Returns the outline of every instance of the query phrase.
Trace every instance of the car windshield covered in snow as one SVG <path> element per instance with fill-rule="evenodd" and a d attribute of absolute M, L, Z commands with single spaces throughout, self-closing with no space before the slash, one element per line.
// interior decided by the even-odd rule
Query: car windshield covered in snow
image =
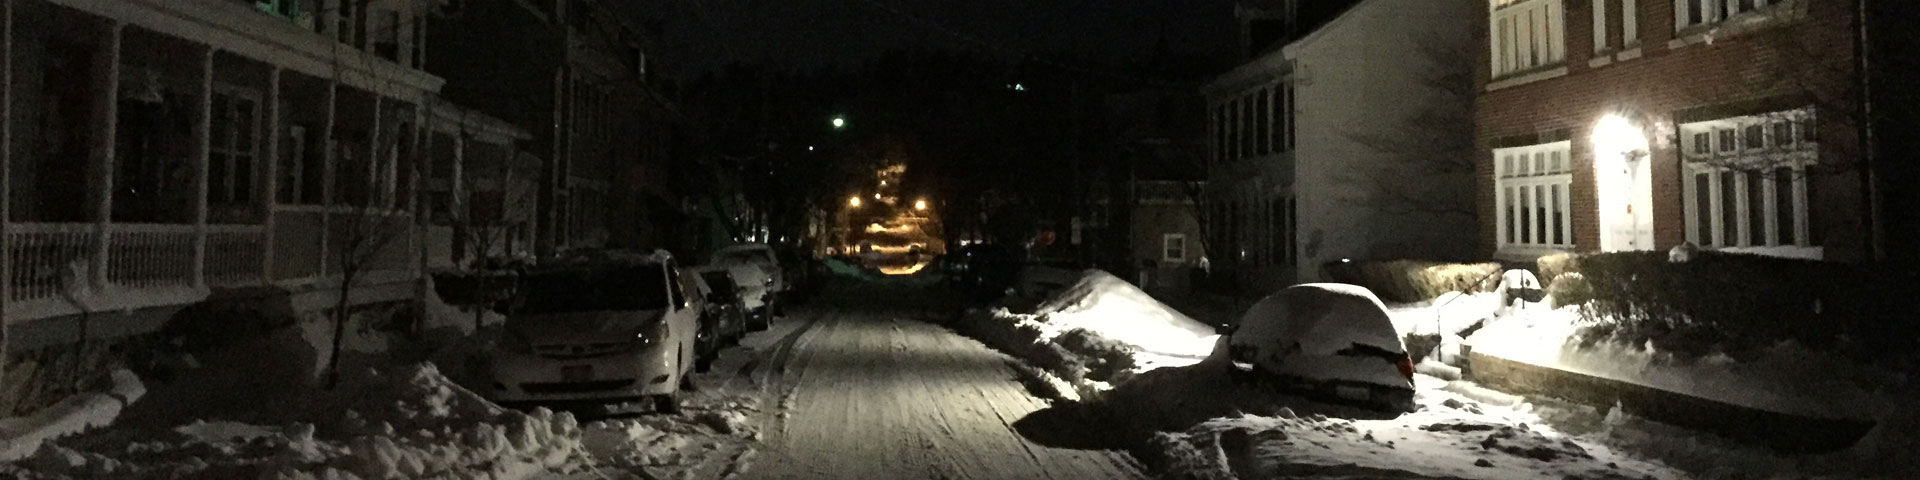
<path fill-rule="evenodd" d="M 732 249 L 728 250 L 724 250 L 715 254 L 715 263 L 751 263 L 772 264 L 776 263 L 769 255 L 768 251 L 757 249 Z"/>
<path fill-rule="evenodd" d="M 542 314 L 634 310 L 649 310 L 666 308 L 668 304 L 667 291 L 662 266 L 655 264 L 641 264 L 628 266 L 584 268 L 547 271 L 527 274 L 521 281 L 518 312 L 526 314 Z"/>

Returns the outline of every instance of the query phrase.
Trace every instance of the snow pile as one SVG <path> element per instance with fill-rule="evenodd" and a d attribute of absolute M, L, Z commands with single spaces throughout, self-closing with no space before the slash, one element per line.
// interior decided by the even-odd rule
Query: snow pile
<path fill-rule="evenodd" d="M 185 424 L 160 428 L 118 427 L 42 447 L 34 456 L 14 466 L 34 475 L 88 478 L 150 478 L 161 477 L 325 479 L 454 478 L 525 478 L 561 468 L 582 454 L 581 432 L 571 415 L 539 409 L 530 414 L 505 410 L 448 381 L 429 363 L 366 372 L 334 391 L 312 391 L 306 404 L 260 404 L 247 416 L 278 421 L 195 420 Z"/>
<path fill-rule="evenodd" d="M 0 419 L 0 462 L 17 460 L 37 451 L 44 441 L 109 425 L 126 405 L 145 395 L 145 388 L 136 375 L 130 371 L 122 369 L 110 373 L 113 384 L 107 392 L 92 392 L 75 395 L 27 416 Z"/>
<path fill-rule="evenodd" d="M 1908 381 L 1898 373 L 1881 371 L 1785 342 L 1736 358 L 1721 353 L 1697 358 L 1657 350 L 1651 343 L 1637 345 L 1620 343 L 1604 338 L 1584 338 L 1579 312 L 1573 307 L 1556 310 L 1534 310 L 1495 321 L 1466 339 L 1474 352 L 1529 364 L 1632 383 L 1751 408 L 1821 418 L 1871 420 L 1897 407 L 1899 396 L 1887 391 Z"/>
<path fill-rule="evenodd" d="M 1106 390 L 1135 374 L 1159 368 L 1192 365 L 1208 357 L 1220 337 L 1212 328 L 1164 305 L 1127 282 L 1100 270 L 1088 270 L 1070 287 L 1057 292 L 1040 303 L 1033 313 L 1015 313 L 1003 307 L 964 313 L 955 329 L 1021 359 L 1046 374 L 1031 383 L 1051 388 L 1062 383 L 1073 386 L 1072 391 L 1060 391 L 1063 397 L 1074 398 Z"/>
<path fill-rule="evenodd" d="M 1126 281 L 1100 270 L 1088 270 L 1072 285 L 1040 303 L 1032 318 L 1041 332 L 1041 341 L 1052 341 L 1068 332 L 1081 330 L 1137 348 L 1136 360 L 1141 371 L 1164 366 L 1191 365 L 1206 357 L 1212 350 L 1218 335 L 1213 328 L 1172 309 Z"/>
<path fill-rule="evenodd" d="M 1582 440 L 1540 424 L 1538 418 L 1519 408 L 1488 404 L 1451 392 L 1429 387 L 1420 391 L 1420 411 L 1390 419 L 1351 419 L 1299 413 L 1285 407 L 1266 415 L 1237 415 L 1210 420 L 1179 433 L 1159 433 L 1152 445 L 1173 455 L 1162 462 L 1187 476 L 1205 478 L 1267 478 L 1300 476 L 1495 479 L 1572 478 L 1687 478 L 1680 472 L 1635 459 L 1598 444 Z"/>
<path fill-rule="evenodd" d="M 1389 305 L 1387 309 L 1396 331 L 1403 336 L 1440 334 L 1457 335 L 1492 317 L 1499 308 L 1502 295 L 1498 292 L 1483 292 L 1468 294 L 1449 292 L 1430 300 L 1413 303 Z"/>

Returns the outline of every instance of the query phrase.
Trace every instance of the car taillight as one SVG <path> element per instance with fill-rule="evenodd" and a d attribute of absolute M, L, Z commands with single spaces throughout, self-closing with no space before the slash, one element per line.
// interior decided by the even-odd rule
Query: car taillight
<path fill-rule="evenodd" d="M 1414 370 L 1414 365 L 1410 357 L 1403 355 L 1395 364 L 1401 374 L 1409 380 L 1413 380 Z"/>

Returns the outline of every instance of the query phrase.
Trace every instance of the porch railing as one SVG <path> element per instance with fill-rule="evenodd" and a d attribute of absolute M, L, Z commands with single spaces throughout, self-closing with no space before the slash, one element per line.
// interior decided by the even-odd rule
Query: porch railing
<path fill-rule="evenodd" d="M 10 225 L 6 260 L 10 266 L 10 300 L 18 302 L 59 296 L 73 282 L 87 282 L 88 276 L 87 261 L 93 254 L 97 240 L 97 225 L 77 223 L 17 223 Z"/>
<path fill-rule="evenodd" d="M 209 225 L 204 270 L 205 281 L 208 285 L 225 287 L 255 285 L 263 282 L 264 263 L 264 227 L 256 225 Z"/>
<path fill-rule="evenodd" d="M 91 268 L 100 238 L 100 225 L 91 223 L 16 223 L 10 225 L 6 261 L 11 265 L 9 299 L 16 302 L 56 298 L 75 287 L 92 286 Z M 110 286 L 134 289 L 195 286 L 194 249 L 198 231 L 193 224 L 106 224 L 107 255 L 104 281 Z M 207 225 L 205 264 L 201 274 L 205 284 L 213 286 L 243 286 L 263 283 L 264 227 L 256 225 Z"/>
<path fill-rule="evenodd" d="M 194 241 L 197 234 L 194 225 L 171 224 L 116 224 L 107 225 L 108 247 L 107 282 L 115 286 L 137 288 L 149 288 L 165 286 L 193 286 Z"/>

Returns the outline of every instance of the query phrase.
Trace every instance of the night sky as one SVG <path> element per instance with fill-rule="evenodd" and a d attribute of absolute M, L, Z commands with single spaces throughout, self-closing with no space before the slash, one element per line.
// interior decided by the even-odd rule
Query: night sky
<path fill-rule="evenodd" d="M 1214 57 L 1228 51 L 1236 38 L 1230 2 L 1223 0 L 641 0 L 626 4 L 637 21 L 657 28 L 656 63 L 668 75 L 686 77 L 706 72 L 736 61 L 804 71 L 846 68 L 890 50 L 952 49 L 1012 59 L 1031 55 L 1096 64 L 1114 64 L 1147 56 L 1162 31 L 1171 54 Z"/>

